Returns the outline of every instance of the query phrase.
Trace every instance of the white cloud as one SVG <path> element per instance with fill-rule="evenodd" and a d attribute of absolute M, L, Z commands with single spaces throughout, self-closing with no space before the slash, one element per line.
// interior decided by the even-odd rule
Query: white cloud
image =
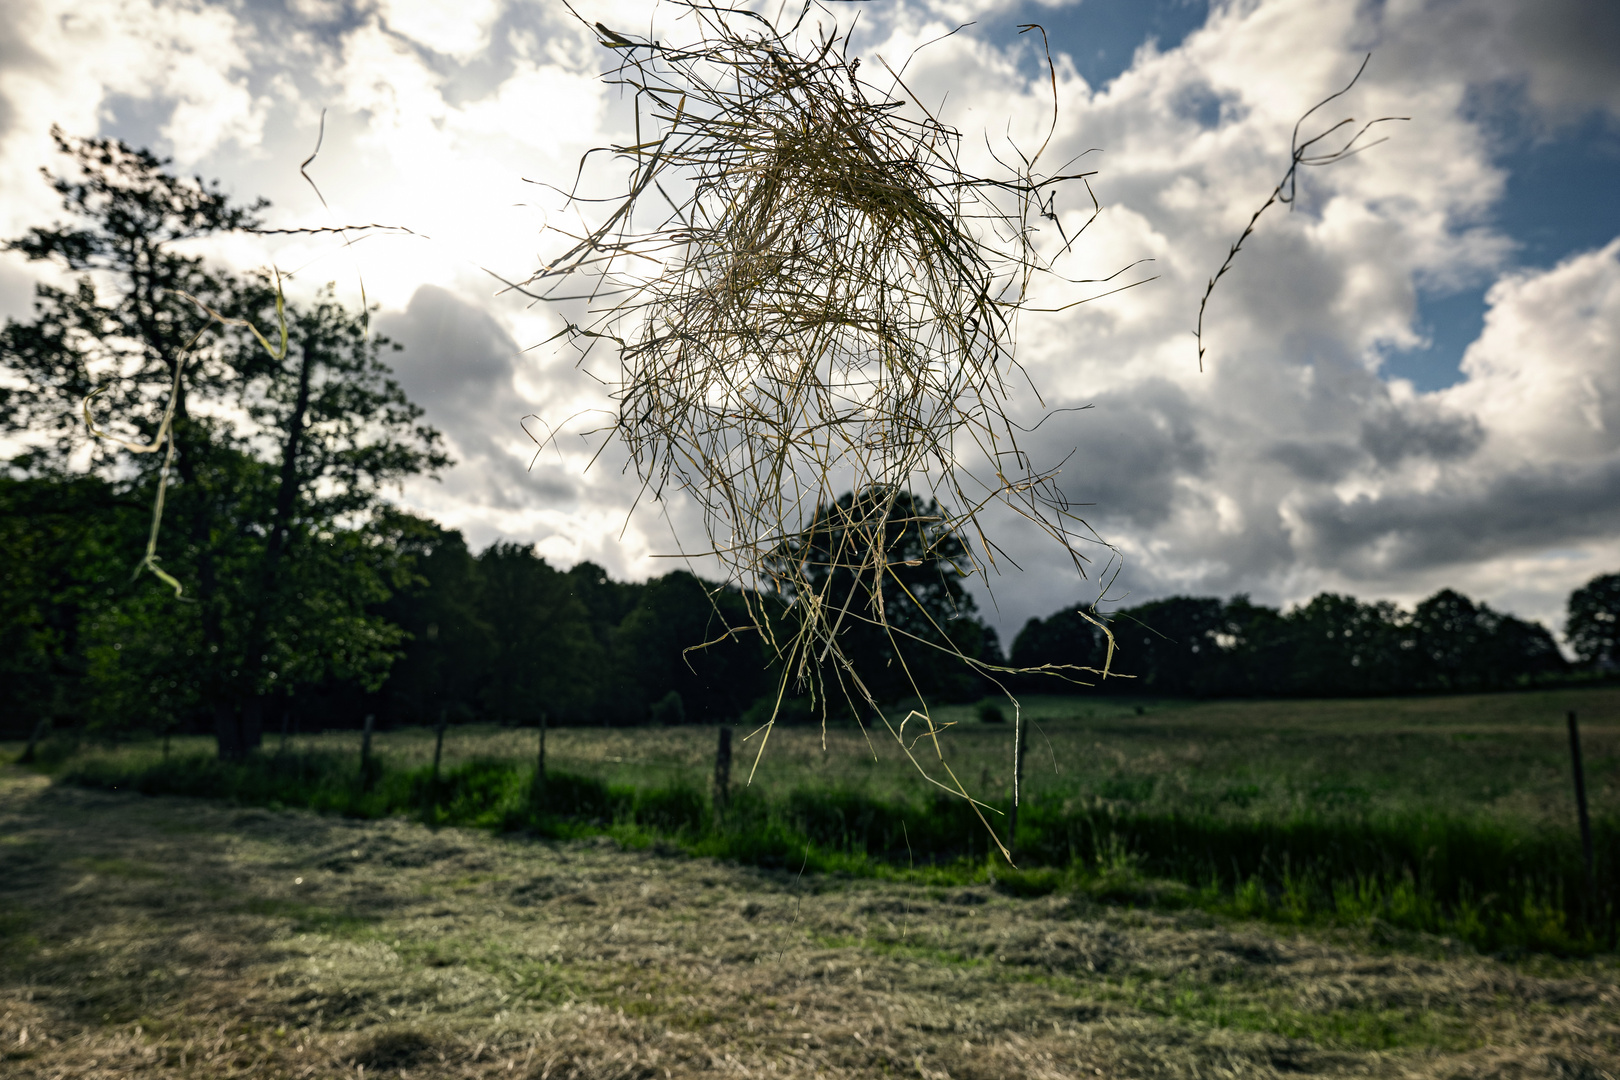
<path fill-rule="evenodd" d="M 414 44 L 467 62 L 488 47 L 491 28 L 501 11 L 499 0 L 460 0 L 450 3 L 440 0 L 381 0 L 377 11 L 388 29 L 407 38 Z"/>
<path fill-rule="evenodd" d="M 1544 464 L 1601 460 L 1620 452 L 1620 241 L 1619 237 L 1601 250 L 1578 254 L 1546 272 L 1507 275 L 1486 294 L 1490 306 L 1482 335 L 1466 352 L 1461 366 L 1468 380 L 1441 394 L 1447 402 L 1478 417 L 1491 435 L 1488 448 L 1495 465 Z"/>

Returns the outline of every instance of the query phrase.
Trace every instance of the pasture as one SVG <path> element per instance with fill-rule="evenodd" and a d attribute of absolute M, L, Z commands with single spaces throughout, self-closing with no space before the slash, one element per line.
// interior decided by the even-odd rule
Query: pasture
<path fill-rule="evenodd" d="M 1369 926 L 1454 937 L 1488 952 L 1523 950 L 1576 954 L 1613 950 L 1620 805 L 1620 691 L 1610 688 L 1442 698 L 1198 703 L 1053 697 L 1025 701 L 1031 730 L 1013 871 L 994 851 L 991 829 L 1005 841 L 1011 781 L 1011 724 L 983 722 L 974 706 L 938 709 L 939 745 L 951 770 L 984 805 L 978 811 L 929 782 L 885 730 L 778 726 L 754 769 L 760 735 L 737 731 L 731 802 L 717 815 L 710 799 L 716 729 L 699 726 L 619 729 L 565 728 L 549 732 L 547 785 L 534 787 L 535 729 L 451 728 L 445 738 L 439 781 L 430 779 L 433 731 L 378 732 L 369 775 L 360 775 L 358 731 L 268 738 L 264 752 L 244 766 L 219 766 L 206 739 L 104 746 L 64 743 L 46 747 L 42 758 L 61 780 L 104 789 L 222 797 L 240 804 L 306 808 L 358 817 L 399 817 L 562 839 L 605 834 L 632 848 L 656 844 L 761 867 L 999 888 L 1026 894 L 1083 891 L 1097 899 L 1164 909 L 1190 908 L 1302 925 Z M 1572 708 L 1581 715 L 1597 859 L 1589 879 L 1579 843 L 1564 716 Z M 904 732 L 914 760 L 949 782 L 928 738 L 913 720 Z"/>
<path fill-rule="evenodd" d="M 819 873 L 690 855 L 634 823 L 635 801 L 617 819 L 565 839 L 432 826 L 400 816 L 372 819 L 87 788 L 4 766 L 0 776 L 0 1064 L 7 1077 L 513 1077 L 594 1080 L 712 1076 L 909 1076 L 939 1078 L 1390 1076 L 1604 1078 L 1620 1067 L 1620 973 L 1611 954 L 1561 957 L 1544 951 L 1485 956 L 1454 937 L 1399 930 L 1377 919 L 1354 925 L 1287 926 L 1203 909 L 1099 897 L 1082 877 L 1057 881 L 1041 896 L 988 877 L 982 859 L 919 872 Z M 700 769 L 704 731 L 559 733 L 568 769 L 600 769 L 610 791 L 671 789 L 623 751 L 655 745 L 669 768 Z M 1087 775 L 1131 778 L 1185 751 L 1184 736 L 1105 735 L 1110 716 L 1073 722 L 1122 754 Z M 801 789 L 821 760 L 811 732 L 790 732 L 779 767 L 805 770 L 790 783 Z M 525 733 L 460 733 L 487 743 L 446 771 L 530 749 Z M 423 740 L 402 732 L 379 742 L 399 775 Z M 1300 765 L 1304 751 L 1279 738 L 1271 764 Z M 1480 813 L 1528 813 L 1486 797 L 1474 799 Z M 885 799 L 911 781 L 868 775 Z M 1523 757 L 1476 752 L 1475 769 Z M 1225 812 L 1246 814 L 1281 794 L 1266 794 Z M 1176 797 L 1158 786 L 1141 801 Z"/>

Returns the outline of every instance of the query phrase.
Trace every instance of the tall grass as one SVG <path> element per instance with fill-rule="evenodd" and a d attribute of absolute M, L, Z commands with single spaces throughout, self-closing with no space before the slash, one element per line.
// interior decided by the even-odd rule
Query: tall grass
<path fill-rule="evenodd" d="M 1534 821 L 1514 822 L 1424 808 L 1353 815 L 1301 806 L 1285 816 L 1234 815 L 1217 807 L 1173 806 L 1117 798 L 1038 795 L 1020 813 L 1016 871 L 990 857 L 982 826 L 960 798 L 881 793 L 836 782 L 802 783 L 768 794 L 758 787 L 736 791 L 718 825 L 708 794 L 683 776 L 639 786 L 572 771 L 552 771 L 537 795 L 532 766 L 514 756 L 462 759 L 433 779 L 430 766 L 409 755 L 374 757 L 369 775 L 362 775 L 355 754 L 301 746 L 232 765 L 194 751 L 163 757 L 147 752 L 92 753 L 67 759 L 59 779 L 89 787 L 231 800 L 369 818 L 404 814 L 427 822 L 558 837 L 608 833 L 629 846 L 660 844 L 695 854 L 810 872 L 912 877 L 941 884 L 987 884 L 1022 895 L 1066 889 L 1120 903 L 1201 907 L 1234 915 L 1313 925 L 1350 925 L 1448 935 L 1487 951 L 1520 950 L 1584 953 L 1615 947 L 1617 867 L 1610 853 L 1620 849 L 1620 829 L 1610 816 L 1595 822 L 1599 864 L 1590 887 L 1575 835 Z M 1008 808 L 989 799 L 993 813 Z"/>

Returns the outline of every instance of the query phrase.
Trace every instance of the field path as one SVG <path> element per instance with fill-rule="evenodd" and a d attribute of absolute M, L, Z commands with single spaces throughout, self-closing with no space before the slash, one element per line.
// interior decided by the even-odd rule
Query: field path
<path fill-rule="evenodd" d="M 1433 940 L 1380 948 L 1375 933 L 1308 936 L 1188 915 L 1145 914 L 1057 897 L 1013 899 L 991 891 L 807 878 L 596 844 L 547 844 L 393 821 L 366 822 L 60 787 L 18 770 L 0 768 L 0 1077 L 544 1077 L 631 1080 L 686 1077 L 900 1076 L 970 1078 L 1371 1076 L 1542 1077 L 1581 1080 L 1620 1077 L 1620 970 L 1614 961 L 1488 960 Z"/>

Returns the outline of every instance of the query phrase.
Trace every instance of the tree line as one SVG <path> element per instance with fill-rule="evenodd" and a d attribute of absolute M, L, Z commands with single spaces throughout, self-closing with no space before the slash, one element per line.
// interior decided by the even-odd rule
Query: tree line
<path fill-rule="evenodd" d="M 632 724 L 731 720 L 773 704 L 782 676 L 766 640 L 779 639 L 794 596 L 755 597 L 678 572 L 642 583 L 617 582 L 592 563 L 555 568 L 522 545 L 499 544 L 475 554 L 457 532 L 400 510 L 381 498 L 384 488 L 412 475 L 433 475 L 450 464 L 439 435 L 393 379 L 385 358 L 396 346 L 369 333 L 368 314 L 337 302 L 330 287 L 297 304 L 267 275 L 233 275 L 188 252 L 194 241 L 258 228 L 264 203 L 236 204 L 216 186 L 171 174 L 167 162 L 113 140 L 56 139 L 70 167 L 49 175 L 69 219 L 7 243 L 29 259 L 53 263 L 73 277 L 37 287 L 34 317 L 0 327 L 0 427 L 14 449 L 0 478 L 0 729 L 12 736 L 37 730 L 41 721 L 108 733 L 213 731 L 223 755 L 240 756 L 278 725 L 353 726 L 370 713 L 387 725 L 484 719 L 508 724 Z M 1103 616 L 1072 611 L 1030 621 L 1012 644 L 1012 665 L 1103 667 L 1109 626 L 1119 648 L 1102 689 L 1167 694 L 1370 694 L 1500 688 L 1564 672 L 1565 662 L 1546 630 L 1445 590 L 1410 612 L 1329 594 L 1288 613 L 1237 599 L 1175 597 Z M 940 508 L 907 492 L 849 492 L 772 556 L 797 562 L 809 587 L 846 605 L 851 670 L 811 656 L 792 675 L 784 716 L 839 709 L 838 690 L 852 675 L 881 700 L 970 701 L 995 691 L 995 668 L 1007 661 L 964 586 L 965 546 L 939 530 Z M 1620 574 L 1599 578 L 1571 598 L 1570 641 L 1584 665 L 1614 668 Z M 868 570 L 843 564 L 841 531 L 892 504 L 885 522 L 890 587 L 878 601 Z M 1056 680 L 1013 679 L 1020 690 L 1062 689 Z M 835 700 L 811 703 L 802 687 L 819 685 Z"/>
<path fill-rule="evenodd" d="M 1408 610 L 1388 601 L 1368 602 L 1328 592 L 1286 612 L 1239 596 L 1225 601 L 1211 597 L 1176 596 L 1113 612 L 1105 621 L 1071 609 L 1029 620 L 1012 643 L 1012 666 L 1060 665 L 1101 669 L 1108 660 L 1109 642 L 1103 622 L 1114 637 L 1113 671 L 1123 677 L 1103 682 L 1108 691 L 1176 696 L 1296 696 L 1329 697 L 1502 690 L 1584 673 L 1605 675 L 1617 669 L 1616 620 L 1620 612 L 1620 573 L 1597 577 L 1569 597 L 1566 633 L 1577 661 L 1567 662 L 1549 629 L 1445 588 Z"/>

